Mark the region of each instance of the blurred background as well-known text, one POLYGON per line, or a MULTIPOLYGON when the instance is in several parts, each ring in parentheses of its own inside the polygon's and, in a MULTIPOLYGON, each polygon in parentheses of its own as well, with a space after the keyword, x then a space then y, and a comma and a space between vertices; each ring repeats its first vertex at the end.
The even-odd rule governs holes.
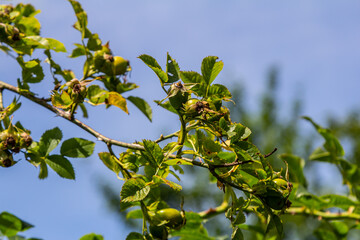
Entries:
MULTIPOLYGON (((241 122, 253 130, 253 140, 265 154, 275 147, 279 148, 277 153, 292 152, 306 158, 313 149, 321 143, 320 138, 314 137, 315 131, 299 117, 306 114, 320 124, 333 129, 343 140, 348 159, 360 161, 360 105, 359 101, 360 77, 360 14, 360 3, 356 1, 303 1, 297 3, 281 1, 225 1, 187 0, 179 2, 166 0, 150 1, 83 1, 81 3, 88 14, 89 28, 93 33, 98 33, 103 42, 110 41, 110 46, 114 54, 129 59, 133 70, 129 80, 141 86, 130 94, 140 96, 149 102, 153 110, 153 121, 149 122, 143 114, 130 105, 129 116, 120 110, 113 107, 107 110, 103 107, 88 107, 90 119, 80 119, 106 136, 123 141, 131 142, 144 139, 156 139, 162 134, 168 134, 180 129, 177 117, 153 103, 165 97, 155 74, 137 58, 140 54, 148 54, 156 58, 161 65, 165 67, 167 51, 179 63, 181 70, 200 71, 201 60, 208 55, 218 56, 224 63, 224 68, 215 82, 226 85, 233 94, 236 105, 228 104, 232 112, 232 120, 241 122)), ((102 164, 95 153, 90 159, 73 159, 76 176, 76 181, 61 179, 53 171, 45 181, 37 179, 38 169, 23 161, 9 169, 0 168, 0 177, 2 184, 0 196, 0 211, 8 211, 36 226, 23 235, 55 240, 79 238, 86 233, 94 232, 102 235, 108 240, 125 238, 137 222, 125 223, 124 214, 119 214, 119 194, 122 182, 102 164)), ((72 26, 76 20, 70 4, 64 0, 48 1, 44 0, 18 1, 0 0, 0 4, 31 3, 42 12, 37 16, 42 25, 42 35, 60 40, 66 46, 68 53, 53 54, 54 59, 65 68, 72 69, 77 76, 81 77, 83 58, 71 59, 67 57, 82 37, 72 26)), ((93 137, 45 109, 22 98, 24 104, 15 114, 14 121, 20 120, 25 127, 32 130, 32 136, 37 142, 45 130, 59 126, 63 132, 64 140, 75 136, 97 141, 93 137)), ((208 175, 201 172, 194 174, 195 169, 189 169, 184 182, 185 210, 202 211, 221 202, 221 193, 215 185, 203 186, 208 180, 208 175), (215 195, 213 200, 202 201, 205 194, 215 195)), ((331 192, 343 194, 346 190, 341 185, 341 179, 331 166, 322 163, 320 172, 315 164, 307 164, 305 173, 309 180, 309 191, 322 194, 331 192)), ((20 68, 13 59, 0 53, 0 80, 16 85, 16 79, 21 77, 20 68)), ((300 224, 311 229, 311 223, 298 219, 288 225, 287 239, 312 239, 311 231, 297 232, 294 224, 300 224)), ((53 83, 49 70, 46 79, 32 88, 39 96, 48 97, 53 83)), ((230 230, 225 228, 215 219, 208 222, 212 227, 212 234, 228 234, 230 230)), ((169 199, 169 204, 178 208, 179 196, 174 193, 169 199)), ((97 142, 95 152, 107 151, 104 144, 97 142)), ((5 91, 5 105, 10 103, 14 95, 5 91)), ((44 58, 39 51, 34 57, 44 58)), ((45 72, 48 67, 43 63, 45 72)), ((277 161, 274 155, 272 161, 277 161)))

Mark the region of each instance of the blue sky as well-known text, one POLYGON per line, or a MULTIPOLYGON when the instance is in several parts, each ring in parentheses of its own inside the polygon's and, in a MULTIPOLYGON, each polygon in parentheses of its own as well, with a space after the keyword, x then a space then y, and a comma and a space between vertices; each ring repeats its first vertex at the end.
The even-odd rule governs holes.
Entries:
MULTIPOLYGON (((241 81, 246 87, 250 106, 255 108, 260 93, 264 91, 264 80, 269 66, 276 65, 280 70, 279 98, 281 111, 285 113, 288 109, 290 100, 295 96, 302 95, 305 103, 304 113, 321 122, 329 112, 340 116, 359 105, 360 73, 360 14, 360 3, 356 1, 291 1, 216 1, 212 0, 182 1, 165 0, 153 1, 121 1, 109 0, 105 1, 80 1, 88 13, 90 30, 99 34, 105 43, 108 39, 114 54, 130 59, 133 70, 130 80, 141 86, 130 95, 141 96, 152 104, 154 117, 152 124, 137 110, 130 106, 130 116, 113 107, 106 111, 101 107, 100 114, 91 107, 89 120, 83 120, 107 136, 124 141, 140 140, 144 138, 155 139, 162 133, 170 133, 178 128, 177 119, 151 102, 165 97, 154 74, 136 57, 144 53, 154 56, 163 67, 167 51, 179 62, 181 69, 199 71, 202 58, 214 54, 224 61, 224 69, 216 81, 231 88, 235 81, 241 81)), ((100 179, 105 179, 120 189, 121 183, 94 155, 90 159, 73 159, 77 177, 76 181, 63 180, 53 173, 45 180, 37 180, 38 170, 24 161, 9 169, 0 169, 2 188, 0 211, 9 211, 35 225, 26 235, 54 240, 67 239, 76 239, 89 232, 103 234, 107 240, 125 239, 127 230, 122 228, 114 214, 109 212, 97 189, 100 179)), ((70 4, 64 0, 34 0, 30 2, 42 11, 38 16, 42 25, 42 35, 63 41, 70 53, 74 43, 79 43, 80 35, 71 27, 75 20, 70 4)), ((15 115, 15 120, 23 119, 23 125, 32 130, 32 136, 37 141, 44 131, 59 125, 66 139, 76 136, 95 140, 86 133, 38 106, 25 101, 22 107, 15 115)), ((20 77, 19 68, 11 58, 0 53, 0 80, 15 84, 16 78, 20 77)), ((72 68, 80 78, 82 61, 69 59, 66 54, 60 54, 55 58, 67 68, 72 68)), ((34 90, 42 96, 48 96, 52 81, 49 75, 39 86, 34 85, 34 90)), ((105 151, 105 146, 98 141, 95 151, 105 151)), ((0 4, 20 2, 0 0, 0 4)), ((7 93, 7 104, 13 96, 7 93)))

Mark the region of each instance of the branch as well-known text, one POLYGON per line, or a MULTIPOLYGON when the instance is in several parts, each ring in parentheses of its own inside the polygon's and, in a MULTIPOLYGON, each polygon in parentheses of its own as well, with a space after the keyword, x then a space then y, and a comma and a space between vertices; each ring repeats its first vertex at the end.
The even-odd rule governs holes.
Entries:
POLYGON ((236 160, 235 161, 231 163, 217 164, 211 164, 211 167, 214 168, 219 168, 230 167, 243 164, 253 162, 252 160, 242 161, 238 161, 238 159, 236 160))
POLYGON ((274 148, 273 151, 263 156, 266 158, 269 157, 277 151, 277 148, 274 148))
POLYGON ((354 213, 351 211, 334 213, 332 212, 325 212, 317 210, 312 210, 307 208, 301 207, 291 207, 287 210, 286 214, 295 215, 312 216, 316 217, 320 219, 333 220, 355 220, 360 221, 360 214, 354 213))
POLYGON ((71 122, 89 133, 95 137, 100 141, 102 141, 108 144, 114 145, 127 148, 129 149, 138 150, 144 150, 144 147, 138 144, 135 144, 127 143, 111 139, 103 135, 98 132, 77 119, 71 117, 71 114, 62 110, 59 109, 47 103, 46 100, 36 97, 31 93, 29 92, 22 91, 18 88, 4 82, 0 81, 0 88, 6 89, 22 96, 44 107, 58 115, 63 118, 71 122))

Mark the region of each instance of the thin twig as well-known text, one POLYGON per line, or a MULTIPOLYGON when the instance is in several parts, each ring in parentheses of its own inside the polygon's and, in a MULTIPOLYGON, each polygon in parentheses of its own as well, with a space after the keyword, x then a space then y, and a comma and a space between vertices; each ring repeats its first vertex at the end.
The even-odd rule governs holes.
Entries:
POLYGON ((211 167, 215 168, 219 168, 230 167, 244 164, 249 163, 254 161, 250 160, 244 161, 239 161, 237 160, 231 163, 217 164, 210 164, 211 167))
POLYGON ((274 148, 273 151, 263 156, 266 158, 269 157, 277 151, 277 148, 274 148))

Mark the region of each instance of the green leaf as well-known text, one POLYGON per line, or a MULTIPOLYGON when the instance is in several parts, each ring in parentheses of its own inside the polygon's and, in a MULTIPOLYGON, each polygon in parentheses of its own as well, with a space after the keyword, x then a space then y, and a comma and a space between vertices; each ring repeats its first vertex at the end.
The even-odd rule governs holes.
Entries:
POLYGON ((86 50, 83 45, 77 44, 75 44, 77 47, 73 49, 71 55, 68 57, 72 58, 76 58, 77 57, 86 55, 86 50))
POLYGON ((302 117, 306 120, 310 122, 323 137, 325 139, 324 148, 328 151, 336 156, 344 156, 345 153, 339 141, 329 129, 327 129, 323 128, 314 122, 311 118, 307 117, 302 117))
POLYGON ((124 111, 124 112, 128 114, 127 103, 126 104, 126 99, 119 94, 120 93, 114 92, 109 92, 108 94, 108 98, 107 103, 108 105, 112 105, 117 107, 124 111))
POLYGON ((38 177, 39 179, 43 179, 47 178, 48 174, 48 168, 45 162, 46 161, 41 161, 39 167, 40 165, 40 169, 38 177))
POLYGON ((163 162, 164 156, 161 147, 156 143, 150 140, 143 140, 144 147, 146 151, 141 153, 155 166, 157 166, 163 162))
POLYGON ((227 134, 232 143, 243 140, 247 138, 251 135, 251 130, 248 128, 239 123, 235 123, 230 126, 228 132, 227 130, 227 134))
POLYGON ((155 100, 154 101, 154 102, 161 106, 163 108, 173 113, 178 114, 178 113, 170 103, 171 102, 167 101, 163 103, 159 102, 161 101, 155 100))
POLYGON ((101 152, 97 155, 99 155, 99 157, 105 165, 107 167, 112 171, 116 173, 118 175, 121 169, 121 168, 112 155, 108 152, 101 152))
POLYGON ((131 232, 126 238, 126 240, 144 240, 144 236, 142 234, 135 232, 131 232))
POLYGON ((279 157, 283 160, 287 162, 289 167, 289 171, 290 181, 299 183, 305 187, 307 187, 307 182, 304 175, 303 170, 305 164, 305 160, 297 156, 290 154, 281 154, 279 157))
POLYGON ((151 123, 152 119, 152 110, 150 106, 146 101, 141 98, 132 96, 129 96, 127 99, 135 105, 150 121, 151 123))
POLYGON ((218 57, 214 56, 209 56, 205 58, 204 58, 202 62, 201 71, 204 79, 206 83, 210 85, 215 79, 222 69, 223 67, 223 62, 221 61, 217 61, 218 59, 218 57))
POLYGON ((61 94, 57 92, 54 92, 51 97, 51 99, 53 106, 64 109, 68 109, 73 103, 73 101, 67 92, 63 91, 61 94))
POLYGON ((143 214, 141 209, 135 209, 137 210, 133 210, 127 213, 126 218, 127 219, 141 219, 143 218, 143 214))
POLYGON ((4 235, 5 236, 10 237, 14 236, 19 232, 21 232, 33 227, 34 226, 20 219, 14 215, 7 212, 2 212, 0 215, 0 233, 4 235))
POLYGON ((205 83, 205 82, 202 76, 198 73, 194 71, 181 71, 180 74, 181 78, 184 83, 205 83))
POLYGON ((72 165, 69 160, 64 157, 60 155, 50 155, 52 156, 48 156, 45 160, 46 163, 61 177, 69 179, 75 179, 75 173, 72 165))
POLYGON ((85 139, 79 138, 72 138, 63 142, 60 152, 61 152, 61 155, 74 158, 86 158, 92 155, 95 145, 95 143, 91 141, 85 139))
POLYGON ((331 221, 330 223, 333 228, 335 232, 343 238, 345 238, 349 231, 349 228, 346 223, 345 223, 341 221, 331 221))
POLYGON ((182 186, 171 181, 156 175, 153 176, 153 181, 156 183, 163 183, 167 185, 176 191, 180 191, 182 190, 182 186))
POLYGON ((180 70, 177 62, 167 53, 167 59, 166 70, 168 81, 166 82, 171 83, 178 81, 180 77, 180 70))
POLYGON ((19 64, 22 68, 22 78, 24 82, 29 83, 37 83, 41 82, 42 79, 43 81, 44 75, 43 70, 40 64, 40 60, 38 59, 34 59, 27 62, 24 62, 22 57, 18 57, 17 60, 19 64))
POLYGON ((56 52, 66 52, 66 49, 63 43, 55 39, 50 38, 46 38, 49 44, 49 45, 48 49, 52 50, 56 52))
POLYGON ((78 21, 75 23, 74 27, 82 33, 82 39, 83 39, 92 35, 91 34, 87 28, 87 15, 86 13, 81 6, 80 3, 74 0, 69 0, 73 8, 76 15, 78 21))
POLYGON ((93 233, 89 233, 91 234, 87 234, 81 237, 79 240, 104 240, 103 236, 101 235, 100 235, 93 233))
POLYGON ((280 217, 274 214, 272 214, 271 217, 271 219, 267 227, 266 233, 267 231, 268 233, 271 229, 275 228, 280 239, 284 238, 283 237, 284 232, 283 231, 283 225, 281 220, 280 217))
POLYGON ((107 91, 103 89, 99 87, 101 86, 96 85, 92 85, 88 87, 87 94, 87 98, 89 99, 89 103, 93 105, 96 105, 103 104, 108 97, 108 91, 107 91))
POLYGON ((210 86, 208 93, 208 97, 211 97, 217 99, 221 99, 228 100, 232 98, 232 96, 230 92, 224 85, 218 84, 214 84, 210 86))
POLYGON ((29 36, 34 35, 39 35, 40 33, 40 28, 41 26, 39 20, 34 17, 28 17, 22 16, 19 20, 16 25, 21 31, 22 32, 29 36))
POLYGON ((57 127, 54 128, 46 131, 41 137, 39 143, 39 153, 43 156, 48 156, 51 151, 55 149, 60 142, 62 138, 62 134, 61 130, 57 127))
POLYGON ((320 240, 338 240, 338 237, 331 231, 323 228, 319 228, 314 231, 314 235, 320 240))
POLYGON ((167 160, 163 163, 169 166, 180 165, 193 165, 193 164, 189 162, 182 159, 169 159, 171 160, 167 160))
POLYGON ((102 48, 102 43, 98 35, 98 34, 94 33, 96 34, 92 34, 89 38, 88 42, 87 43, 87 48, 92 51, 94 51, 101 50, 102 48))
POLYGON ((149 67, 153 70, 160 80, 162 87, 163 85, 163 84, 168 82, 168 77, 166 73, 162 70, 161 66, 157 63, 156 59, 148 55, 144 54, 137 57, 140 59, 149 67))
POLYGON ((145 184, 147 183, 142 179, 140 178, 131 178, 125 182, 122 188, 120 193, 121 201, 124 202, 131 202, 140 201, 142 200, 149 194, 150 190, 150 186, 145 184))
POLYGON ((244 238, 244 237, 241 230, 237 225, 233 230, 231 237, 232 240, 243 240, 244 238))
POLYGON ((21 102, 17 102, 19 101, 14 97, 14 98, 11 104, 4 109, 3 108, 0 112, 0 120, 4 120, 4 118, 9 117, 17 110, 20 108, 21 104, 21 102))

